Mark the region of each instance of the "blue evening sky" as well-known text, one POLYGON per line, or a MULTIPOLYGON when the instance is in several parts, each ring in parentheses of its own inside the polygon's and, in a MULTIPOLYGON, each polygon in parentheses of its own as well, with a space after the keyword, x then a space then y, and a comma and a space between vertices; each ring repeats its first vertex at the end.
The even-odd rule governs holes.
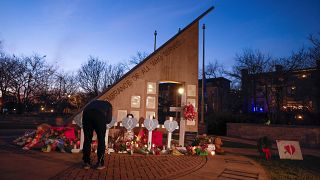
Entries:
MULTIPOLYGON (((91 55, 99 57, 112 63, 127 61, 139 51, 153 52, 154 29, 158 31, 158 47, 177 33, 179 27, 183 28, 211 6, 215 6, 214 10, 201 20, 200 24, 205 23, 207 27, 206 32, 206 61, 215 59, 228 68, 233 64, 235 55, 246 48, 258 49, 277 57, 287 56, 293 51, 303 46, 308 47, 309 43, 307 39, 308 34, 320 32, 320 0, 314 0, 196 0, 83 0, 0 0, 0 38, 3 42, 3 48, 7 53, 21 55, 31 55, 35 53, 46 55, 49 62, 56 64, 66 71, 77 70, 87 59, 91 55)), ((199 58, 201 56, 202 49, 200 40, 199 58)))

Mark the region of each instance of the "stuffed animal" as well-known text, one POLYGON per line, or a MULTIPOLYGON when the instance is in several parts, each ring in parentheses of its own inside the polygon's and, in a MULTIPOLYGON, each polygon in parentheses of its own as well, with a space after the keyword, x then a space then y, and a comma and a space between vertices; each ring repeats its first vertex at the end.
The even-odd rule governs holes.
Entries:
POLYGON ((220 137, 216 137, 214 140, 215 150, 216 154, 224 154, 224 150, 220 147, 224 144, 223 143, 220 137))

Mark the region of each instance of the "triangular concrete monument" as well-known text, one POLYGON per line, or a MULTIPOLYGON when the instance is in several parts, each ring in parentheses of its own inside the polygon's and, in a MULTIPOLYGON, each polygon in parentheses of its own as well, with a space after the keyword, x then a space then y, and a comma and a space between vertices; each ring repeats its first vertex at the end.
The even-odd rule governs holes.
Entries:
MULTIPOLYGON (((131 113, 138 119, 142 117, 146 119, 153 115, 156 119, 158 115, 158 101, 159 83, 164 82, 176 82, 182 84, 185 90, 182 96, 182 104, 193 103, 197 109, 198 103, 198 63, 199 45, 198 41, 199 37, 199 20, 212 10, 214 8, 211 7, 173 37, 160 47, 143 61, 137 65, 127 73, 118 81, 111 86, 99 96, 94 99, 96 99, 109 101, 112 105, 113 109, 113 116, 119 121, 123 119, 126 114, 131 113)), ((185 131, 197 132, 198 126, 198 118, 196 117, 194 123, 186 123, 185 131)), ((74 115, 71 119, 77 115, 80 111, 74 115)))

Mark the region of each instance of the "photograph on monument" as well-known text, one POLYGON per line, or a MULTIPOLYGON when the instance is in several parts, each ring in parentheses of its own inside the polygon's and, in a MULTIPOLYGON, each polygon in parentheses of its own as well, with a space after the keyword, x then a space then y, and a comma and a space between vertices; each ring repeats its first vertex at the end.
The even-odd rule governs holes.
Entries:
POLYGON ((156 104, 155 100, 156 101, 155 97, 151 96, 147 96, 146 103, 146 108, 151 109, 155 109, 156 105, 156 104))
POLYGON ((139 96, 131 96, 131 108, 140 108, 140 103, 141 97, 139 96))
POLYGON ((138 111, 130 111, 130 113, 135 117, 133 118, 139 119, 140 117, 139 116, 140 112, 138 111))
POLYGON ((156 118, 156 115, 154 111, 146 111, 146 118, 150 118, 150 116, 154 118, 156 118))
POLYGON ((187 85, 187 96, 191 96, 192 97, 196 96, 196 85, 187 85))
POLYGON ((117 117, 117 122, 123 121, 121 120, 127 116, 127 110, 118 110, 117 117))
POLYGON ((148 82, 147 85, 147 94, 156 94, 156 83, 154 82, 148 82))

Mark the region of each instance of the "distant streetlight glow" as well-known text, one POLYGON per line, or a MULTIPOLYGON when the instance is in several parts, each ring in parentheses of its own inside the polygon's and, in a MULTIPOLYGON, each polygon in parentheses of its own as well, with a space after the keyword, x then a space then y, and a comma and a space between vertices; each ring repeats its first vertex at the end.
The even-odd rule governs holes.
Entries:
POLYGON ((299 114, 294 117, 298 120, 303 120, 303 116, 300 114, 299 114))

